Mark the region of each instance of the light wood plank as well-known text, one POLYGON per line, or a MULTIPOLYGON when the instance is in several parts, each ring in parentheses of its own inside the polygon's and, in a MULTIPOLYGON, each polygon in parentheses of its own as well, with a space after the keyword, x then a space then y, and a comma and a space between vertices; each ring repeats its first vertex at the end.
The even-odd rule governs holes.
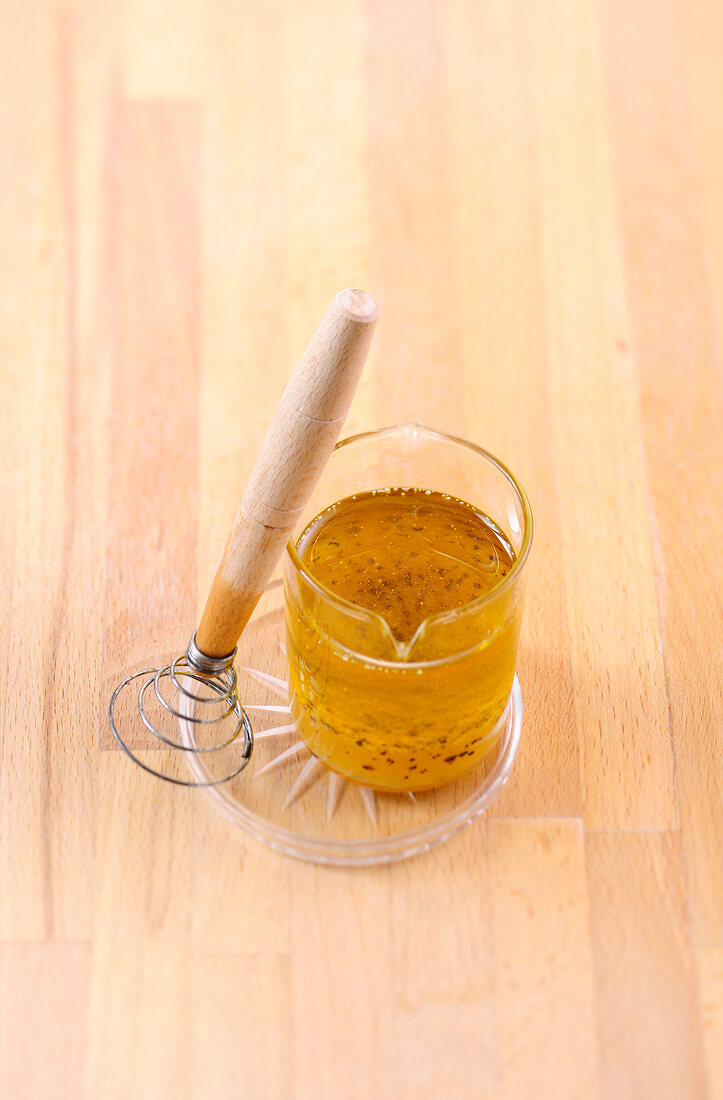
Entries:
POLYGON ((195 0, 175 0, 171 8, 166 0, 127 0, 122 9, 123 19, 124 66, 126 94, 133 100, 163 100, 193 99, 200 94, 205 53, 204 32, 208 21, 206 7, 195 0))
POLYGON ((491 882, 487 860, 485 826, 468 831, 452 840, 455 861, 452 865, 444 848, 398 869, 391 878, 391 931, 390 962, 393 982, 392 1071, 386 1094, 402 1098, 435 1098, 440 1096, 480 1100, 497 1095, 497 1044, 496 1039, 494 949, 490 917, 491 882))
POLYGON ((710 1100, 720 1100, 723 1096, 723 948, 703 948, 696 951, 703 1034, 706 1078, 710 1100))
POLYGON ((389 1095, 392 1055, 390 1047, 391 1009, 391 934, 388 884, 390 869, 321 869, 299 863, 292 866, 292 1022, 294 1083, 297 1100, 332 1100, 341 1094, 351 1100, 389 1095))
POLYGON ((582 826, 579 821, 507 821, 490 819, 488 829, 492 917, 496 979, 496 1007, 499 1053, 499 1088, 494 1095, 511 1100, 524 1096, 596 1098, 599 1094, 598 1057, 588 899, 582 826))
POLYGON ((629 5, 606 5, 603 23, 609 60, 621 214, 625 235, 626 272, 635 348, 639 360, 643 403, 648 413, 642 425, 660 563, 659 585, 665 620, 664 649, 678 792, 696 941, 721 944, 723 935, 723 709, 720 688, 723 571, 717 539, 709 537, 720 522, 721 474, 720 422, 723 415, 720 348, 712 304, 709 259, 702 237, 703 205, 689 139, 690 122, 685 100, 674 90, 683 77, 681 22, 673 5, 664 3, 654 15, 640 2, 629 5), (650 45, 641 58, 636 47, 643 34, 650 45))
POLYGON ((90 950, 86 943, 56 943, 50 944, 0 944, 0 1082, 5 1096, 18 1100, 35 1100, 39 1097, 82 1096, 84 1060, 87 1042, 89 958, 90 950), (28 1001, 32 992, 32 1008, 28 1001))
MULTIPOLYGON (((114 187, 108 213, 112 241, 103 291, 117 300, 116 330, 111 335, 113 386, 109 425, 112 490, 109 509, 106 570, 104 660, 108 686, 168 652, 183 652, 195 624, 198 425, 194 411, 198 395, 199 295, 199 115, 193 106, 161 104, 119 105, 114 187)), ((107 733, 102 744, 113 745, 107 733)))
POLYGON ((49 728, 62 724, 62 681, 56 681, 55 646, 63 633, 64 593, 71 534, 64 512, 67 495, 76 491, 68 463, 67 407, 69 383, 65 300, 68 288, 63 241, 63 209, 59 156, 60 124, 53 104, 58 93, 57 20, 43 3, 29 3, 16 12, 5 8, 0 15, 0 97, 15 110, 3 113, 2 146, 7 168, 0 211, 0 271, 6 291, 0 303, 0 325, 3 343, 2 460, 3 517, 1 589, 3 600, 2 667, 6 686, 2 693, 3 722, 0 762, 0 883, 15 885, 0 890, 0 936, 35 941, 54 934, 56 883, 53 876, 53 795, 63 780, 55 770, 49 728), (33 42, 25 57, 18 47, 19 40, 33 42))
POLYGON ((699 245, 705 253, 705 264, 709 273, 709 284, 719 332, 723 321, 723 207, 719 200, 723 188, 723 135, 718 107, 723 97, 723 67, 720 62, 723 51, 723 10, 716 0, 702 0, 692 5, 679 1, 674 17, 679 31, 678 43, 683 70, 680 81, 685 86, 681 98, 688 107, 688 117, 691 125, 692 169, 695 176, 695 188, 700 196, 702 209, 697 212, 700 228, 699 245))
POLYGON ((214 275, 203 279, 200 418, 199 581, 197 611, 200 616, 256 454, 281 392, 303 347, 291 347, 288 313, 279 304, 287 299, 288 187, 281 136, 285 126, 281 56, 277 46, 283 30, 283 12, 267 5, 244 6, 229 0, 207 24, 208 45, 203 78, 205 88, 202 211, 203 270, 214 275))
MULTIPOLYGON (((89 1047, 85 1086, 88 1095, 116 1098, 185 1094, 191 1066, 189 1042, 193 1024, 189 960, 191 863, 189 856, 194 793, 160 783, 131 765, 124 756, 112 752, 101 754, 98 777, 100 791, 95 870, 96 890, 89 997, 89 1047)), ((157 751, 153 765, 159 767, 165 753, 157 751)))
POLYGON ((95 738, 88 733, 105 722, 106 702, 97 689, 102 675, 103 617, 88 611, 103 606, 105 549, 102 519, 106 516, 108 491, 107 415, 111 389, 107 332, 108 302, 100 301, 96 277, 105 257, 101 213, 104 195, 97 181, 105 175, 109 141, 106 101, 112 90, 115 15, 99 9, 92 12, 60 8, 54 22, 57 141, 54 153, 58 173, 63 267, 62 336, 54 343, 53 354, 64 374, 64 386, 58 396, 59 436, 47 445, 46 467, 55 467, 65 480, 62 489, 50 491, 58 509, 57 583, 52 601, 53 617, 44 638, 50 675, 45 692, 48 782, 47 797, 50 905, 48 934, 60 939, 90 936, 95 805, 95 738), (86 66, 79 62, 87 49, 93 60, 86 66), (84 521, 89 514, 97 518, 95 525, 84 521))
MULTIPOLYGON (((199 289, 198 114, 191 105, 111 103, 114 144, 106 211, 108 240, 101 290, 114 305, 106 350, 114 372, 109 427, 111 485, 105 578, 104 697, 119 678, 170 651, 182 649, 193 624, 196 585, 197 431, 193 409, 198 390, 199 289)), ((133 766, 119 751, 100 752, 97 776, 98 804, 94 873, 93 948, 90 985, 90 1032, 86 1087, 89 1095, 154 1096, 182 1090, 188 1080, 190 901, 192 874, 190 821, 195 793, 163 784, 133 766)), ((101 748, 115 748, 104 716, 96 735, 101 748)), ((157 750, 150 766, 165 767, 169 753, 157 750)))
MULTIPOLYGON (((360 0, 330 6, 326 0, 313 0, 303 5, 288 5, 282 29, 282 79, 285 125, 284 164, 289 200, 287 283, 290 304, 289 327, 295 358, 299 355, 335 293, 342 287, 370 287, 370 213, 372 202, 369 175, 369 106, 365 75, 367 60, 367 24, 365 6, 360 0)), ((343 435, 379 426, 373 405, 378 366, 379 343, 376 335, 343 435)))
MULTIPOLYGON (((192 1064, 190 1087, 191 1095, 222 1100, 243 1096, 245 1100, 284 1100, 294 1094, 293 1044, 291 1035, 289 962, 287 957, 270 955, 224 956, 201 956, 193 957, 190 965, 193 1003, 198 1006, 193 1029, 192 1064)), ((313 1057, 313 1051, 307 1051, 307 1057, 313 1057)))
POLYGON ((582 812, 579 754, 573 702, 572 661, 564 586, 549 583, 550 569, 562 543, 558 474, 548 390, 539 184, 523 14, 518 5, 503 2, 481 5, 462 0, 449 7, 446 54, 449 76, 456 191, 457 238, 465 389, 478 413, 470 436, 508 463, 530 496, 535 519, 534 551, 528 566, 528 598, 519 666, 525 709, 525 731, 513 782, 492 811, 505 816, 548 814, 563 816, 582 812), (479 42, 486 43, 487 64, 479 63, 479 42))
POLYGON ((231 824, 221 820, 199 791, 193 805, 193 903, 191 934, 192 949, 197 952, 211 951, 227 955, 280 954, 288 951, 290 943, 290 866, 288 860, 245 835, 231 824))
POLYGON ((454 434, 465 435, 470 422, 465 404, 455 400, 459 385, 460 343, 456 254, 454 248, 453 184, 447 139, 442 7, 428 3, 422 20, 416 0, 400 0, 392 5, 382 0, 370 0, 366 5, 368 16, 369 143, 368 158, 373 254, 371 276, 384 314, 375 338, 377 356, 367 375, 376 388, 375 416, 377 427, 413 419, 454 434))
POLYGON ((573 0, 557 0, 547 5, 526 4, 527 54, 529 59, 543 218, 543 244, 548 371, 561 491, 563 542, 559 566, 563 569, 572 644, 575 711, 581 750, 585 822, 590 828, 668 826, 676 823, 673 767, 654 578, 648 499, 640 440, 641 416, 638 385, 631 354, 619 226, 616 215, 603 79, 603 60, 594 5, 573 0))
POLYGON ((698 1017, 680 839, 677 833, 612 833, 589 835, 586 845, 591 917, 598 996, 598 1025, 602 1055, 603 1096, 612 1100, 678 1100, 682 1095, 693 1100, 704 1095, 698 1017))

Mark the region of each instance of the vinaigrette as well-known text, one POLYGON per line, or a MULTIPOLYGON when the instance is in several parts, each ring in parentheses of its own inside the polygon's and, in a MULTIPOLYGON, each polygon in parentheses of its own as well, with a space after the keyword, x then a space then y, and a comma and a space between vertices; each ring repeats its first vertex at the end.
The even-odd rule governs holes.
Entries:
POLYGON ((453 780, 479 763, 496 742, 494 728, 507 703, 514 676, 522 602, 515 585, 501 587, 516 558, 506 534, 473 505, 443 493, 415 488, 391 488, 362 493, 340 500, 315 517, 298 538, 296 550, 309 578, 286 571, 286 595, 292 717, 311 751, 333 769, 364 784, 386 790, 421 790, 453 780))

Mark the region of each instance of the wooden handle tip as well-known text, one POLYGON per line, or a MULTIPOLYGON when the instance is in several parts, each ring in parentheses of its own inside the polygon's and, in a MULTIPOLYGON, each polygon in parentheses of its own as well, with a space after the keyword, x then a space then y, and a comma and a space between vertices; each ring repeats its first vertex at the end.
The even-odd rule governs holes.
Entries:
POLYGON ((363 290, 350 288, 340 291, 336 296, 335 300, 342 312, 352 320, 361 323, 371 323, 379 317, 379 306, 373 297, 363 290))

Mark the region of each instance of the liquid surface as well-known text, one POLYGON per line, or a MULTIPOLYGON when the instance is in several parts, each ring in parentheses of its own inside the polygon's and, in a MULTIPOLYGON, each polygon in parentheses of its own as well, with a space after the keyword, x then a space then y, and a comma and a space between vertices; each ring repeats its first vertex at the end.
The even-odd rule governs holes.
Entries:
POLYGON ((342 500, 317 516, 305 530, 297 542, 298 554, 313 576, 334 594, 383 616, 396 639, 408 643, 424 620, 434 614, 463 606, 490 591, 504 579, 514 562, 514 552, 501 531, 487 518, 466 502, 438 492, 409 488, 372 491, 342 500))
POLYGON ((464 501, 440 493, 411 488, 393 488, 346 497, 316 516, 298 539, 297 550, 305 567, 323 591, 287 560, 285 581, 291 713, 299 733, 313 753, 331 768, 363 784, 390 791, 424 790, 457 779, 482 761, 498 742, 499 723, 512 688, 522 607, 522 585, 513 582, 487 601, 478 599, 503 584, 516 558, 507 537, 480 511, 464 501))

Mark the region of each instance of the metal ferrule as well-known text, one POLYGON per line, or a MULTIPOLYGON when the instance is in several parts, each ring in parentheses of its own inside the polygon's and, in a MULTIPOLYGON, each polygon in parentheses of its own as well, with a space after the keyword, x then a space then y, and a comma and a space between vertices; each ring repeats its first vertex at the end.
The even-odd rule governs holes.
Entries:
POLYGON ((210 657, 203 653, 196 644, 196 633, 194 632, 190 640, 185 656, 189 667, 196 671, 205 675, 217 675, 232 667, 237 650, 236 646, 229 655, 218 658, 210 657))

